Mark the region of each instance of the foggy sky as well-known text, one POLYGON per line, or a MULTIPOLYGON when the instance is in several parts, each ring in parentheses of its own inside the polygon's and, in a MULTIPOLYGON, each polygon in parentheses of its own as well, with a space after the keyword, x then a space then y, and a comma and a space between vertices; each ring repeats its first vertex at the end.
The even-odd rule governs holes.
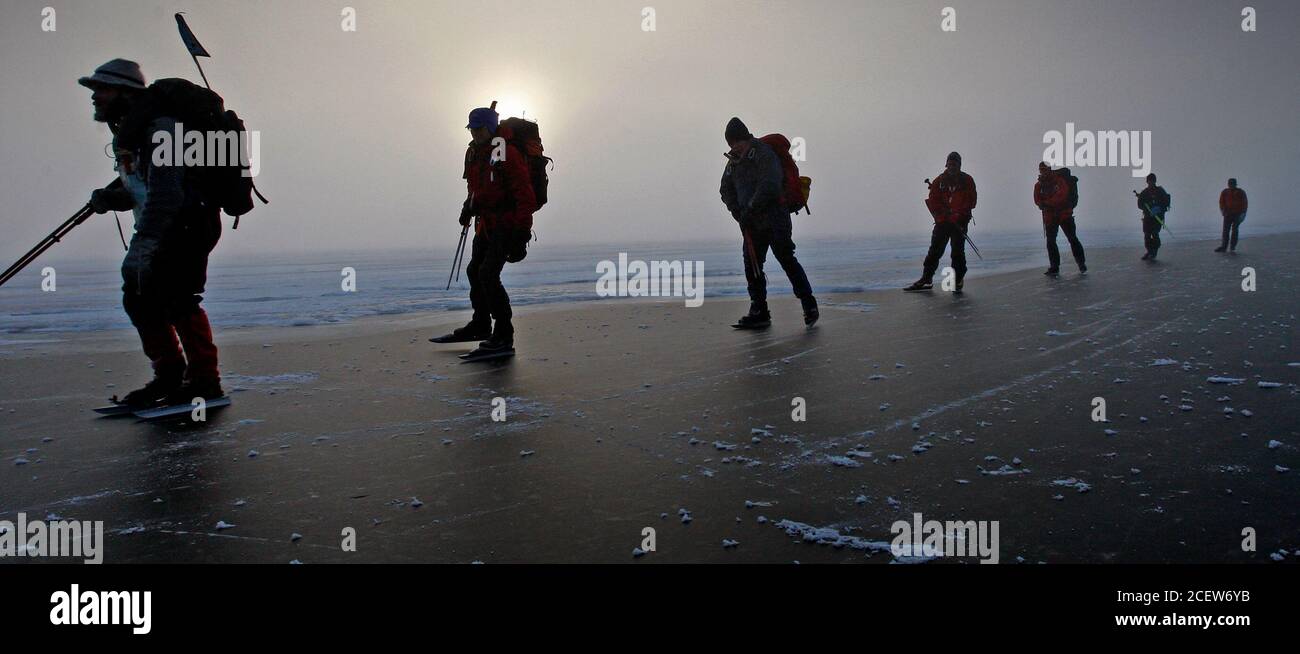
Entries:
MULTIPOLYGON (((732 2, 712 1, 458 2, 80 2, 3 0, 0 11, 0 144, 3 226, 0 260, 13 261, 85 202, 91 189, 113 179, 106 127, 92 122, 89 92, 75 82, 112 56, 137 60, 148 77, 199 77, 177 34, 172 14, 181 10, 213 58, 201 60, 213 86, 262 138, 260 187, 270 199, 222 239, 219 256, 404 247, 450 249, 465 188, 461 175, 467 110, 496 100, 539 121, 547 153, 555 158, 548 205, 535 216, 540 245, 735 239, 735 228, 718 199, 725 122, 736 114, 758 135, 776 131, 806 139, 813 215, 796 218, 795 240, 843 235, 927 234, 923 179, 938 174, 948 151, 957 150, 980 188, 975 230, 987 234, 1040 228, 1030 194, 1048 130, 1151 130, 1153 170, 1175 198, 1170 226, 1218 226, 1217 196, 1232 175, 1250 195, 1250 224, 1292 224, 1300 148, 1295 111, 1300 104, 1300 3, 1285 1, 1068 1, 732 2), (1240 10, 1247 3, 1258 10, 1258 32, 1242 33, 1240 10), (957 32, 939 31, 943 6, 957 9, 957 32), (342 32, 340 9, 356 7, 358 31, 342 32), (57 32, 40 31, 42 7, 57 10, 57 32), (642 7, 656 9, 657 31, 642 32, 642 7)), ((1081 181, 1080 230, 1140 229, 1131 191, 1143 184, 1123 168, 1076 168, 1081 181)), ((120 254, 111 215, 94 219, 57 247, 60 257, 120 254)))

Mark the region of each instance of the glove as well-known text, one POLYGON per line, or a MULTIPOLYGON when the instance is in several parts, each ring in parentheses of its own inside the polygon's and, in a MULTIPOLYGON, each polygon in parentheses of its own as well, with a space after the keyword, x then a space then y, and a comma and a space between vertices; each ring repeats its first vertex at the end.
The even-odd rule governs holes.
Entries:
POLYGON ((468 226, 470 221, 472 217, 472 213, 469 207, 464 207, 461 212, 458 221, 461 226, 468 226))
POLYGON ((98 214, 103 214, 109 211, 125 211, 134 207, 134 200, 130 193, 120 188, 102 188, 92 191, 89 203, 93 211, 98 214))

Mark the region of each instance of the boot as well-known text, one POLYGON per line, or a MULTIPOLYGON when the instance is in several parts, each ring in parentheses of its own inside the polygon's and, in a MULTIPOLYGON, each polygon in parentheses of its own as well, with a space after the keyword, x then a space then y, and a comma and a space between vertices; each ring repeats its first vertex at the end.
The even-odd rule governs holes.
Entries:
POLYGON ((805 326, 811 326, 816 323, 819 318, 819 311, 816 299, 811 297, 805 300, 801 300, 803 308, 805 326))
POLYGON ((124 404, 133 409, 142 409, 154 406, 162 402, 183 385, 184 369, 156 370, 155 377, 141 388, 131 391, 117 403, 124 404))
POLYGON ((765 303, 761 305, 752 303, 748 314, 740 318, 737 323, 733 326, 740 329, 755 329, 769 326, 771 323, 770 312, 765 303))
POLYGON ((513 335, 493 334, 488 339, 479 343, 478 349, 489 351, 499 351, 513 349, 513 335))
POLYGON ((932 281, 924 278, 918 280, 909 286, 905 287, 903 290, 907 292, 914 292, 927 290, 931 290, 933 287, 932 281))
POLYGON ((165 398, 166 405, 176 405, 191 404, 195 398, 201 398, 205 400, 212 400, 224 397, 225 393, 218 378, 188 379, 165 398))
POLYGON ((1224 245, 1222 245, 1215 249, 1214 248, 1214 252, 1219 253, 1225 252, 1228 248, 1224 245))
POLYGON ((496 335, 480 343, 476 349, 466 354, 461 355, 460 358, 467 361, 488 360, 513 356, 514 352, 512 336, 496 335))
POLYGON ((482 340, 490 338, 492 331, 490 321, 478 321, 472 320, 465 326, 454 330, 449 334, 442 336, 430 338, 429 341, 437 343, 448 343, 469 342, 482 340))

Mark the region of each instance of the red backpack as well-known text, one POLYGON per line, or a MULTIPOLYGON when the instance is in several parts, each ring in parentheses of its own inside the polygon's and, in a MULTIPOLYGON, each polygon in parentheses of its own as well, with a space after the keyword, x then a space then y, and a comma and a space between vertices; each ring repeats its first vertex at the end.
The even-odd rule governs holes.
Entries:
POLYGON ((500 121, 498 132, 509 143, 517 148, 524 156, 536 202, 535 209, 539 209, 548 202, 548 183, 547 164, 553 160, 543 154, 544 150, 539 134, 538 123, 521 118, 511 117, 500 121))
POLYGON ((791 143, 783 134, 774 133, 759 138, 760 141, 770 146, 775 152, 781 163, 783 175, 782 188, 780 202, 790 213, 798 213, 801 209, 811 213, 808 205, 811 183, 810 177, 800 176, 798 166, 790 154, 791 143))

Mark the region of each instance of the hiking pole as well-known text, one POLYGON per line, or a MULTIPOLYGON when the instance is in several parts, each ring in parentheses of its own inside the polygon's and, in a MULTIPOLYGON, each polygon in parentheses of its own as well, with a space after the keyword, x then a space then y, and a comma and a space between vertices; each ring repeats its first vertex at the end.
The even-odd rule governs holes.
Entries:
POLYGON ((458 283, 459 280, 459 272, 464 262, 464 257, 467 241, 467 234, 469 227, 467 226, 463 227, 460 242, 458 247, 459 253, 455 269, 455 278, 458 283))
POLYGON ((969 236, 966 229, 963 229, 963 235, 965 240, 970 246, 972 250, 982 262, 982 256, 979 251, 977 247, 973 241, 969 236))
MULTIPOLYGON (((0 285, 4 284, 65 236, 74 228, 86 220, 95 213, 88 201, 83 207, 6 270, 0 276, 0 285)), ((104 188, 109 189, 121 188, 122 182, 120 178, 116 178, 104 188)))
POLYGON ((0 285, 4 284, 15 276, 28 265, 65 236, 74 228, 93 215, 94 211, 88 202, 73 215, 0 275, 0 285))
POLYGON ((757 258, 748 229, 742 228, 742 232, 745 250, 748 255, 750 266, 750 270, 756 280, 762 276, 762 272, 757 258))
POLYGON ((451 272, 449 272, 449 279, 445 290, 449 290, 452 280, 452 275, 455 274, 458 282, 459 261, 462 260, 464 247, 466 241, 466 237, 468 229, 468 225, 463 226, 456 251, 453 257, 453 267, 451 272))
POLYGON ((462 229, 462 233, 459 247, 460 253, 456 268, 456 281, 459 281, 459 272, 464 263, 464 255, 466 250, 468 226, 462 229))

